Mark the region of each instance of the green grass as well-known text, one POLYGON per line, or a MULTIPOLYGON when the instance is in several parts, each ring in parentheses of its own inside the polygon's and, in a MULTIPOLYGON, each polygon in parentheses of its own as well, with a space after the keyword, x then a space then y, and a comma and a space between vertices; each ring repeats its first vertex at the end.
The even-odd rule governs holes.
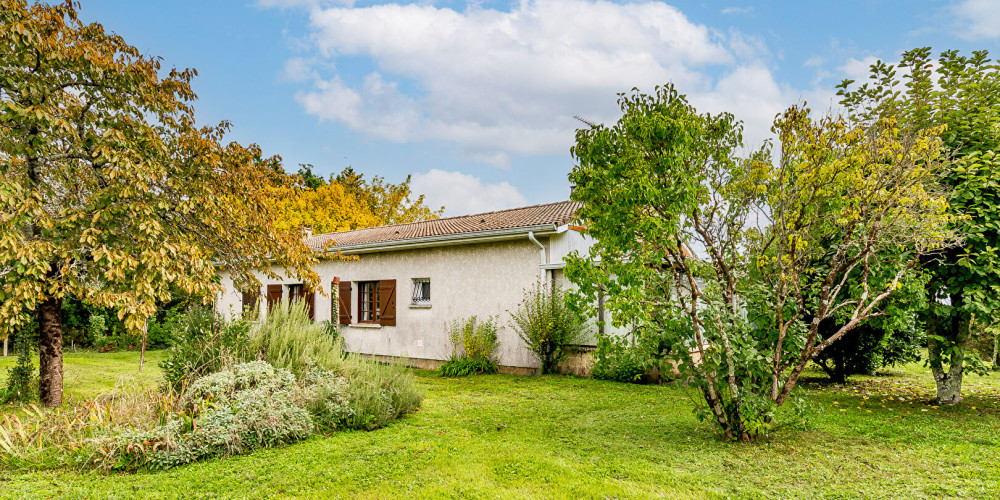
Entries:
MULTIPOLYGON (((130 351, 103 353, 98 353, 91 351, 64 352, 64 399, 67 404, 72 404, 74 400, 92 399, 104 392, 113 390, 117 384, 129 387, 151 388, 163 382, 161 371, 157 365, 166 356, 166 351, 147 351, 142 374, 138 373, 139 363, 139 353, 130 351)), ((0 357, 0 386, 6 387, 9 368, 14 366, 17 358, 14 356, 0 357)), ((33 360, 33 367, 37 372, 38 366, 37 353, 33 360)))
MULTIPOLYGON (((936 497, 1000 498, 1000 376, 968 377, 966 402, 954 409, 928 405, 934 386, 925 368, 913 364, 889 377, 861 377, 844 387, 826 385, 818 378, 804 381, 815 410, 809 431, 785 430, 756 445, 723 443, 692 415, 689 390, 676 386, 639 386, 557 376, 531 377, 496 375, 448 379, 421 371, 419 381, 428 394, 422 410, 375 432, 344 432, 246 456, 200 463, 162 473, 106 476, 90 472, 62 471, 0 473, 0 497, 164 497, 465 498, 889 498, 936 497)), ((112 385, 110 373, 133 373, 136 354, 80 354, 66 355, 67 391, 80 396, 97 393, 112 385)), ((142 379, 155 383, 154 362, 142 379)))

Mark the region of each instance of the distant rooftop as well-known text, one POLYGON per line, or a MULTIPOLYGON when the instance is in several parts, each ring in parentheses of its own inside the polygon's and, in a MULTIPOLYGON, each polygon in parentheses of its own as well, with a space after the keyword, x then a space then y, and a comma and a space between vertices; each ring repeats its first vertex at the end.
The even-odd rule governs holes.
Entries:
POLYGON ((417 222, 375 227, 315 235, 307 239, 307 244, 313 249, 321 249, 326 245, 331 244, 335 247, 369 244, 426 237, 466 234, 473 236, 479 232, 492 231, 544 225, 561 226, 572 221, 576 211, 582 204, 578 202, 563 201, 558 202, 470 215, 451 217, 417 222))

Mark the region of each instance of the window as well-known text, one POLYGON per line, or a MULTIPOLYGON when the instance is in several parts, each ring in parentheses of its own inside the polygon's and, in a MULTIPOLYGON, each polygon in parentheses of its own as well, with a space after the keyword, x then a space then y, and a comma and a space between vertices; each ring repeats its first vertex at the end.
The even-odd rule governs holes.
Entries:
POLYGON ((314 293, 305 288, 304 284, 292 284, 288 286, 288 295, 290 303, 294 303, 298 301, 303 301, 305 304, 307 314, 310 319, 314 319, 314 293))
POLYGON ((413 284, 412 303, 415 305, 429 305, 431 297, 430 292, 430 278, 413 278, 413 284))
POLYGON ((256 289, 250 289, 242 293, 242 299, 241 303, 243 315, 246 318, 258 318, 259 309, 260 289, 256 289))
POLYGON ((359 300, 359 322, 369 322, 374 323, 380 321, 379 294, 380 287, 378 281, 359 282, 360 293, 359 300))

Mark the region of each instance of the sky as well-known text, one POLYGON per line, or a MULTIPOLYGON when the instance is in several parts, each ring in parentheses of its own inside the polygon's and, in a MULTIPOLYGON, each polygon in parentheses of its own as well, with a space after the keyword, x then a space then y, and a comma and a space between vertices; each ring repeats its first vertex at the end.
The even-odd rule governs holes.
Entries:
POLYGON ((81 0, 80 18, 116 32, 147 55, 162 57, 164 67, 196 68, 197 118, 206 125, 230 120, 232 141, 259 144, 268 155, 281 155, 287 172, 309 163, 323 177, 349 166, 369 177, 378 175, 395 184, 412 175, 411 185, 434 208, 444 206, 446 215, 459 215, 568 199, 575 129, 585 126, 574 117, 610 124, 620 117, 616 94, 635 88, 651 93, 657 85, 671 83, 702 112, 730 112, 744 122, 744 140, 751 148, 767 140, 774 115, 791 105, 804 102, 817 111, 828 111, 836 106, 835 86, 844 78, 863 79, 874 60, 897 61, 902 51, 927 45, 935 50, 986 50, 1000 56, 1000 0, 910 1, 725 1, 618 2, 586 0, 365 2, 348 0, 81 0))

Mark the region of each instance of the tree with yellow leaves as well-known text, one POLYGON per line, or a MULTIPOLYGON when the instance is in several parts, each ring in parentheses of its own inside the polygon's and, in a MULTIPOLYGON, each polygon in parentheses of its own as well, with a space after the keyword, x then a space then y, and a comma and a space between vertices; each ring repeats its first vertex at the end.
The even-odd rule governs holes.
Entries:
POLYGON ((159 58, 147 57, 116 34, 106 32, 99 24, 82 24, 77 17, 77 5, 70 2, 54 6, 17 0, 0 0, 0 119, 0 336, 5 336, 37 314, 40 333, 40 400, 47 407, 62 404, 62 350, 61 299, 70 295, 95 306, 114 308, 130 330, 140 331, 159 301, 169 297, 171 284, 195 296, 218 290, 217 267, 226 266, 239 287, 259 286, 252 270, 270 272, 272 263, 313 286, 319 281, 312 269, 315 258, 296 232, 282 233, 276 226, 278 214, 272 209, 281 187, 291 183, 274 158, 265 158, 257 145, 222 144, 228 123, 206 128, 196 125, 191 103, 197 98, 190 86, 195 70, 161 70, 159 58))
POLYGON ((439 217, 444 210, 431 211, 425 204, 423 195, 414 195, 410 187, 410 176, 397 185, 387 182, 380 176, 375 176, 372 181, 365 180, 363 174, 358 174, 350 166, 328 181, 312 173, 312 165, 301 164, 298 173, 294 175, 295 185, 280 189, 276 194, 279 200, 276 210, 279 214, 279 228, 286 230, 309 228, 315 233, 324 233, 433 219, 439 217))
POLYGON ((341 184, 334 182, 327 184, 322 184, 312 189, 308 188, 291 186, 278 189, 274 195, 280 200, 274 208, 278 215, 278 229, 285 231, 293 231, 307 226, 317 233, 324 233, 355 229, 380 225, 380 221, 371 211, 369 207, 352 194, 346 192, 341 184))

